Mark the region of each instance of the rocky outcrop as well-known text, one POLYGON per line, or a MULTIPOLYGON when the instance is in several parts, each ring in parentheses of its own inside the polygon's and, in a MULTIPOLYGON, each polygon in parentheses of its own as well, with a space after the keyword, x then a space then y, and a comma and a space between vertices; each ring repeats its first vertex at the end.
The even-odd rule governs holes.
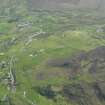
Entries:
MULTIPOLYGON (((105 46, 101 46, 87 52, 81 51, 81 52, 74 55, 70 58, 66 59, 60 59, 50 60, 47 64, 53 67, 56 67, 63 68, 68 71, 70 72, 69 77, 70 81, 74 79, 74 80, 78 81, 72 83, 63 85, 63 89, 61 91, 62 95, 68 99, 68 101, 69 101, 77 105, 104 105, 105 101, 105 67, 105 46), (88 74, 91 78, 91 81, 89 82, 84 81, 86 80, 78 80, 78 78, 74 78, 79 74, 80 74, 81 78, 86 75, 88 74)), ((88 77, 87 79, 89 79, 88 77)))

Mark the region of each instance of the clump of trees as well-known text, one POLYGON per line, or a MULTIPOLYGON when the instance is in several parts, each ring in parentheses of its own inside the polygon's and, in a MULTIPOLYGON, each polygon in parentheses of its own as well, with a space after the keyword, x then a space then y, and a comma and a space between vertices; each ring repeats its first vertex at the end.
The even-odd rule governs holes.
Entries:
POLYGON ((41 95, 46 97, 50 99, 55 99, 56 95, 56 92, 52 89, 51 85, 47 85, 49 86, 37 87, 35 87, 35 90, 41 95))

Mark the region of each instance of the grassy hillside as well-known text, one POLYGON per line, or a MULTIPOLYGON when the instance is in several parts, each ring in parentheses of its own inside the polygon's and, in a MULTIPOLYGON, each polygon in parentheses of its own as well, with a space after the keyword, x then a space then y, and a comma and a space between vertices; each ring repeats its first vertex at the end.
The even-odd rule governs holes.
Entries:
POLYGON ((105 101, 104 87, 105 73, 104 71, 105 67, 105 55, 104 57, 105 49, 105 19, 103 18, 100 19, 97 15, 97 11, 89 10, 84 11, 80 10, 70 10, 52 11, 36 10, 28 12, 26 8, 22 5, 19 10, 11 9, 15 11, 15 12, 6 13, 4 8, 0 16, 0 105, 104 105, 105 101))

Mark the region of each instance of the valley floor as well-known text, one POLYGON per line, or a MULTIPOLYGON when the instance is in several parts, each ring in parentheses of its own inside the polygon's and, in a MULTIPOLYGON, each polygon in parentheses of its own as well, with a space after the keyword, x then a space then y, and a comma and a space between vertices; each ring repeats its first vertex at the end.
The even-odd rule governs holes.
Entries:
POLYGON ((105 18, 99 17, 97 11, 93 10, 58 10, 54 11, 42 10, 35 10, 20 16, 17 15, 3 16, 0 17, 0 105, 104 105, 105 103, 105 43, 105 18))

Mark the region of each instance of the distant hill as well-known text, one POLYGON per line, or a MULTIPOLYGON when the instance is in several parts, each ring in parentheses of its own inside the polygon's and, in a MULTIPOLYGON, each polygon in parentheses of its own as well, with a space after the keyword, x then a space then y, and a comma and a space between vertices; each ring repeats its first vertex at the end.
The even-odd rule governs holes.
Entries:
POLYGON ((29 3, 31 8, 42 8, 49 9, 54 8, 52 9, 66 8, 98 8, 102 7, 103 8, 105 4, 105 0, 28 0, 29 3))
POLYGON ((101 11, 99 11, 100 15, 101 15, 105 14, 103 13, 105 10, 105 0, 0 0, 0 14, 5 15, 17 14, 21 15, 19 14, 23 15, 25 13, 29 10, 29 11, 35 9, 48 9, 46 10, 53 9, 73 9, 77 8, 78 10, 78 8, 87 9, 97 9, 101 11))

